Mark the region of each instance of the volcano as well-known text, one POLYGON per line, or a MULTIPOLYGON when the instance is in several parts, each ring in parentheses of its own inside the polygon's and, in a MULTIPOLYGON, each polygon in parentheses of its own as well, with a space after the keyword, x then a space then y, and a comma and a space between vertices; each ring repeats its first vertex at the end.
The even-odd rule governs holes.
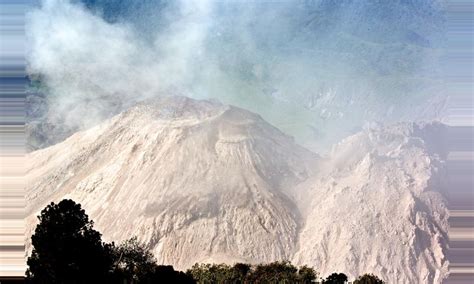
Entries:
POLYGON ((448 263, 444 256, 447 246, 448 214, 442 194, 445 153, 441 144, 432 144, 445 128, 442 124, 400 124, 389 127, 373 127, 347 138, 335 146, 332 154, 322 157, 298 145, 292 138, 263 120, 259 115, 214 101, 196 100, 184 97, 165 97, 139 103, 128 110, 90 129, 76 133, 59 144, 28 153, 27 219, 28 237, 34 229, 39 211, 50 202, 70 198, 82 205, 106 240, 118 242, 135 236, 153 252, 159 263, 173 265, 179 269, 185 269, 197 262, 231 263, 238 262, 258 263, 285 260, 313 266, 324 276, 333 272, 343 272, 352 277, 365 273, 374 273, 389 282, 439 283, 446 277, 448 263))

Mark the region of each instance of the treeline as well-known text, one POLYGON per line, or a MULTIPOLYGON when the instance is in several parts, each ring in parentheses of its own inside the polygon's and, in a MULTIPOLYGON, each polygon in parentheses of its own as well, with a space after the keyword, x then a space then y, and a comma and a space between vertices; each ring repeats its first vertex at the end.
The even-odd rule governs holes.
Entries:
MULTIPOLYGON (((56 204, 52 203, 42 210, 38 217, 39 222, 31 238, 32 252, 27 261, 26 281, 30 283, 144 283, 203 283, 207 284, 220 283, 302 283, 347 283, 348 277, 341 273, 335 273, 324 279, 318 277, 317 273, 313 268, 306 266, 297 267, 286 261, 254 265, 239 263, 232 266, 224 264, 196 264, 185 272, 177 271, 171 266, 157 264, 151 252, 134 238, 119 244, 102 242, 100 233, 93 229, 93 221, 89 219, 81 205, 67 199, 56 204)), ((352 283, 365 284, 375 284, 384 283, 377 276, 366 274, 357 279, 352 283)))
MULTIPOLYGON (((330 275, 325 279, 319 278, 317 273, 314 269, 307 266, 302 266, 298 268, 286 261, 263 264, 253 265, 242 263, 238 263, 232 266, 224 264, 195 264, 192 268, 187 270, 186 274, 191 276, 197 283, 230 283, 234 284, 245 283, 273 284, 274 283, 290 283, 307 284, 312 283, 341 284, 348 283, 348 277, 342 273, 334 273, 330 275)), ((366 274, 359 277, 352 283, 357 284, 382 284, 384 282, 376 276, 371 274, 366 274)))

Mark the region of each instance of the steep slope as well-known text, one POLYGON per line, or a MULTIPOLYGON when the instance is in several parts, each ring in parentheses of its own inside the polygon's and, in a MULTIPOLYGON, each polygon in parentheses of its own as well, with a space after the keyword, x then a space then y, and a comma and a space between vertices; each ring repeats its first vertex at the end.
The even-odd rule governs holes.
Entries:
POLYGON ((159 262, 172 264, 181 270, 197 262, 210 261, 217 262, 238 260, 260 262, 291 258, 297 237, 299 217, 295 206, 285 193, 310 175, 318 156, 294 144, 292 139, 262 120, 259 116, 237 108, 206 101, 197 101, 182 97, 169 97, 140 104, 94 128, 73 135, 63 142, 51 147, 30 153, 27 174, 29 185, 27 189, 27 207, 29 234, 34 227, 36 214, 50 201, 71 198, 82 204, 106 239, 119 241, 136 235, 152 249, 159 262))
POLYGON ((323 276, 336 271, 347 273, 351 278, 367 272, 377 274, 389 283, 439 283, 447 274, 448 263, 445 256, 447 246, 448 214, 444 200, 440 192, 443 188, 446 154, 442 138, 446 129, 442 124, 398 124, 390 127, 374 126, 344 140, 333 148, 332 154, 323 159, 299 146, 290 138, 264 121, 257 115, 244 110, 210 101, 198 101, 182 97, 168 97, 140 104, 87 131, 78 132, 59 144, 28 154, 27 223, 28 237, 34 228, 37 213, 51 201, 71 198, 82 204, 107 241, 119 241, 135 236, 148 245, 159 261, 184 269, 197 262, 266 262, 285 259, 315 267, 323 276))
POLYGON ((446 157, 442 137, 445 130, 443 125, 435 123, 426 125, 408 124, 400 124, 386 128, 377 127, 369 129, 348 138, 334 147, 332 155, 324 162, 318 175, 299 186, 298 191, 301 209, 307 217, 299 238, 299 249, 294 258, 295 263, 310 263, 316 266, 323 276, 335 271, 342 271, 348 274, 351 278, 364 273, 373 273, 379 275, 389 283, 440 283, 447 274, 448 263, 446 258, 448 222, 448 212, 443 198, 440 192, 443 188, 444 164, 446 157))

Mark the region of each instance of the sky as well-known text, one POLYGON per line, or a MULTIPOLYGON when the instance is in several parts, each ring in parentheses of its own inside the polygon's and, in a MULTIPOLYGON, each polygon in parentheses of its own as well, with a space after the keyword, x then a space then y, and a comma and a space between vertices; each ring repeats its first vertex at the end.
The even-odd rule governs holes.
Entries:
POLYGON ((355 1, 337 0, 251 1, 201 0, 151 1, 87 0, 81 1, 46 0, 37 2, 27 15, 26 31, 28 44, 27 55, 28 73, 48 99, 48 117, 59 124, 80 129, 92 126, 135 103, 152 97, 177 94, 202 99, 212 98, 253 111, 295 138, 301 145, 322 152, 339 140, 373 123, 389 124, 399 121, 443 120, 446 114, 446 103, 449 99, 445 84, 446 30, 445 4, 441 1, 355 1))

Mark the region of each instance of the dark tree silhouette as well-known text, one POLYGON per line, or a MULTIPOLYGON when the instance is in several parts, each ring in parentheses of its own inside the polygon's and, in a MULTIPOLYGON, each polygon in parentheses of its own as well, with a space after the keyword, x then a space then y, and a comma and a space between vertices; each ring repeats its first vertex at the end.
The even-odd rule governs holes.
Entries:
POLYGON ((109 277, 112 267, 112 257, 110 246, 101 242, 101 234, 93 229, 93 223, 88 217, 80 205, 71 200, 63 200, 57 204, 52 203, 45 208, 38 217, 39 222, 31 239, 33 248, 31 256, 27 260, 28 267, 27 278, 31 283, 95 283, 99 282, 104 283, 109 277))
POLYGON ((173 266, 158 265, 156 266, 152 275, 147 280, 139 283, 164 283, 187 284, 193 284, 197 282, 190 276, 180 271, 175 271, 173 266))
POLYGON ((306 266, 301 266, 298 271, 299 284, 300 283, 307 284, 311 283, 317 278, 317 274, 313 268, 306 266))
POLYGON ((348 281, 348 277, 345 274, 341 273, 333 273, 326 278, 323 283, 328 284, 343 284, 347 282, 348 281))
POLYGON ((365 274, 363 275, 358 277, 353 283, 356 284, 382 284, 384 283, 381 279, 376 276, 372 274, 365 274))
POLYGON ((233 279, 234 279, 236 283, 244 283, 245 280, 247 276, 251 270, 251 265, 244 263, 237 263, 232 267, 233 271, 233 279))

